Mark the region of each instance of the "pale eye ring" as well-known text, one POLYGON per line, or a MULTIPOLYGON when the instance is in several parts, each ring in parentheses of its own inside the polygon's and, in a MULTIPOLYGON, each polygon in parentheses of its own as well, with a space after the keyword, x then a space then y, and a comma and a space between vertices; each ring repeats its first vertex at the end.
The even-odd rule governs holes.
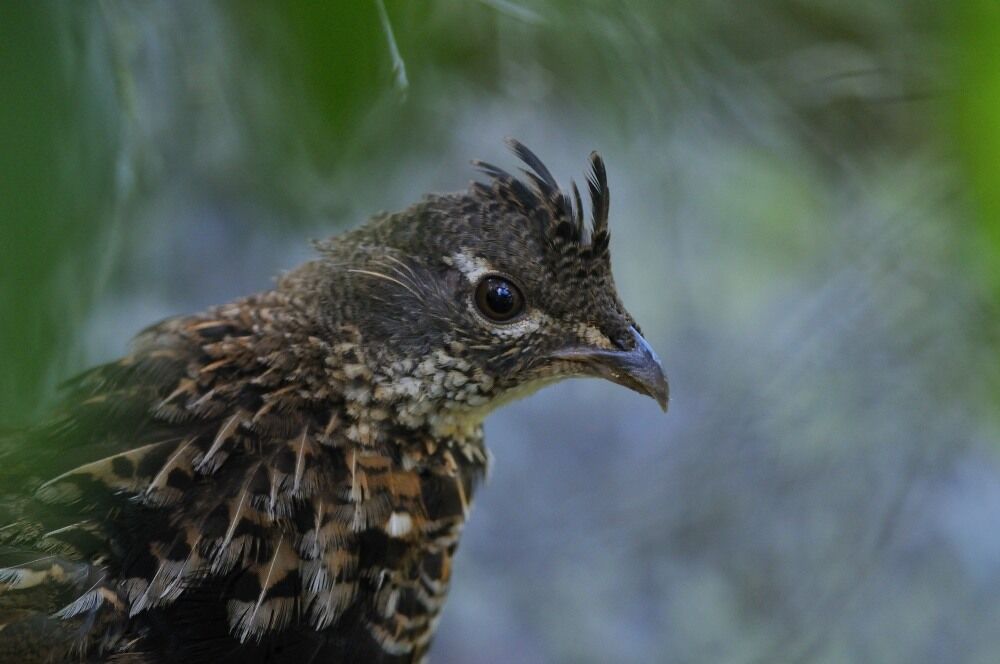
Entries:
POLYGON ((480 313, 490 320, 496 322, 509 322, 521 314, 525 308, 525 300, 520 290, 511 280, 499 275, 487 275, 482 278, 477 285, 475 293, 475 303, 480 313))

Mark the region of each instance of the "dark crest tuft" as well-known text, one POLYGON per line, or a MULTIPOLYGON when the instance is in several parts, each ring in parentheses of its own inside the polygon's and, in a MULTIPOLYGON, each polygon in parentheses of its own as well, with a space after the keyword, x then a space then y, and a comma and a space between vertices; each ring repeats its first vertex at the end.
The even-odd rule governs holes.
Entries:
POLYGON ((582 200, 575 182, 571 183, 571 194, 562 191, 550 171, 532 151, 515 139, 509 137, 505 142, 511 150, 527 167, 521 169, 528 180, 520 180, 506 171, 488 163, 474 160, 473 165, 493 181, 488 185, 478 182, 472 184, 472 192, 479 197, 502 201, 519 209, 528 217, 544 225, 545 231, 554 242, 575 244, 581 249, 590 249, 593 255, 598 255, 608 247, 608 220, 610 197, 605 166, 600 156, 595 151, 590 154, 591 170, 587 177, 592 209, 591 231, 588 238, 585 226, 582 200))

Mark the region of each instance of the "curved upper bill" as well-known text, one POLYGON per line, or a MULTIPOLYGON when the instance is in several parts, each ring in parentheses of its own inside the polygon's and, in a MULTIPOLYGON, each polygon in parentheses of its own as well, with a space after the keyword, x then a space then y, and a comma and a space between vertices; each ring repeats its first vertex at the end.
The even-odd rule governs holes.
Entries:
POLYGON ((580 363, 586 367, 585 373, 604 378, 655 399, 665 413, 669 400, 669 386, 661 364, 655 352, 634 327, 630 328, 636 343, 631 350, 612 350, 587 347, 576 347, 558 351, 552 355, 553 359, 567 360, 580 363))

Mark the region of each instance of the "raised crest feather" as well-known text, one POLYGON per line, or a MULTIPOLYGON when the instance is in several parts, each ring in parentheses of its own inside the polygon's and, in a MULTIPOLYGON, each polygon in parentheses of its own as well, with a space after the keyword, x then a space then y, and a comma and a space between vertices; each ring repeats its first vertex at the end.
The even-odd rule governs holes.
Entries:
POLYGON ((602 159, 597 152, 592 152, 590 156, 591 172, 588 176, 588 182, 592 204, 593 226, 594 234, 607 233, 607 229, 610 201, 610 194, 607 182, 606 168, 602 159))
POLYGON ((582 199, 574 182, 569 193, 562 191, 551 172, 534 152, 515 139, 509 137, 504 141, 519 160, 527 167, 522 170, 527 179, 522 181, 503 169, 485 162, 473 161, 473 165, 492 180, 493 187, 474 182, 470 191, 478 197, 499 199, 514 204, 529 218, 540 218, 547 233, 557 241, 566 241, 576 244, 583 250, 592 248, 597 256, 607 245, 610 196, 604 162, 596 152, 590 154, 590 172, 586 175, 591 203, 591 226, 589 237, 585 229, 582 199))

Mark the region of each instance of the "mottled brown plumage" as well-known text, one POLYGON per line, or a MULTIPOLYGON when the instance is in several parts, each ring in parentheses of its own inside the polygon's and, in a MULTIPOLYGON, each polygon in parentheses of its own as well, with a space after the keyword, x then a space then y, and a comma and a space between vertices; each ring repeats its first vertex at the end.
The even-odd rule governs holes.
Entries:
POLYGON ((473 184, 468 193, 429 197, 401 213, 378 216, 356 230, 318 245, 320 257, 283 276, 274 289, 188 316, 164 321, 141 333, 127 357, 74 378, 59 410, 45 427, 2 441, 0 478, 0 661, 225 662, 410 662, 423 660, 444 603, 459 534, 487 465, 480 421, 496 405, 573 374, 602 376, 666 401, 666 384, 658 362, 616 296, 608 256, 608 189, 602 161, 594 154, 589 182, 594 222, 586 228, 579 192, 564 194, 539 159, 515 141, 512 148, 529 168, 524 182, 491 165, 478 164, 490 181, 473 184))

